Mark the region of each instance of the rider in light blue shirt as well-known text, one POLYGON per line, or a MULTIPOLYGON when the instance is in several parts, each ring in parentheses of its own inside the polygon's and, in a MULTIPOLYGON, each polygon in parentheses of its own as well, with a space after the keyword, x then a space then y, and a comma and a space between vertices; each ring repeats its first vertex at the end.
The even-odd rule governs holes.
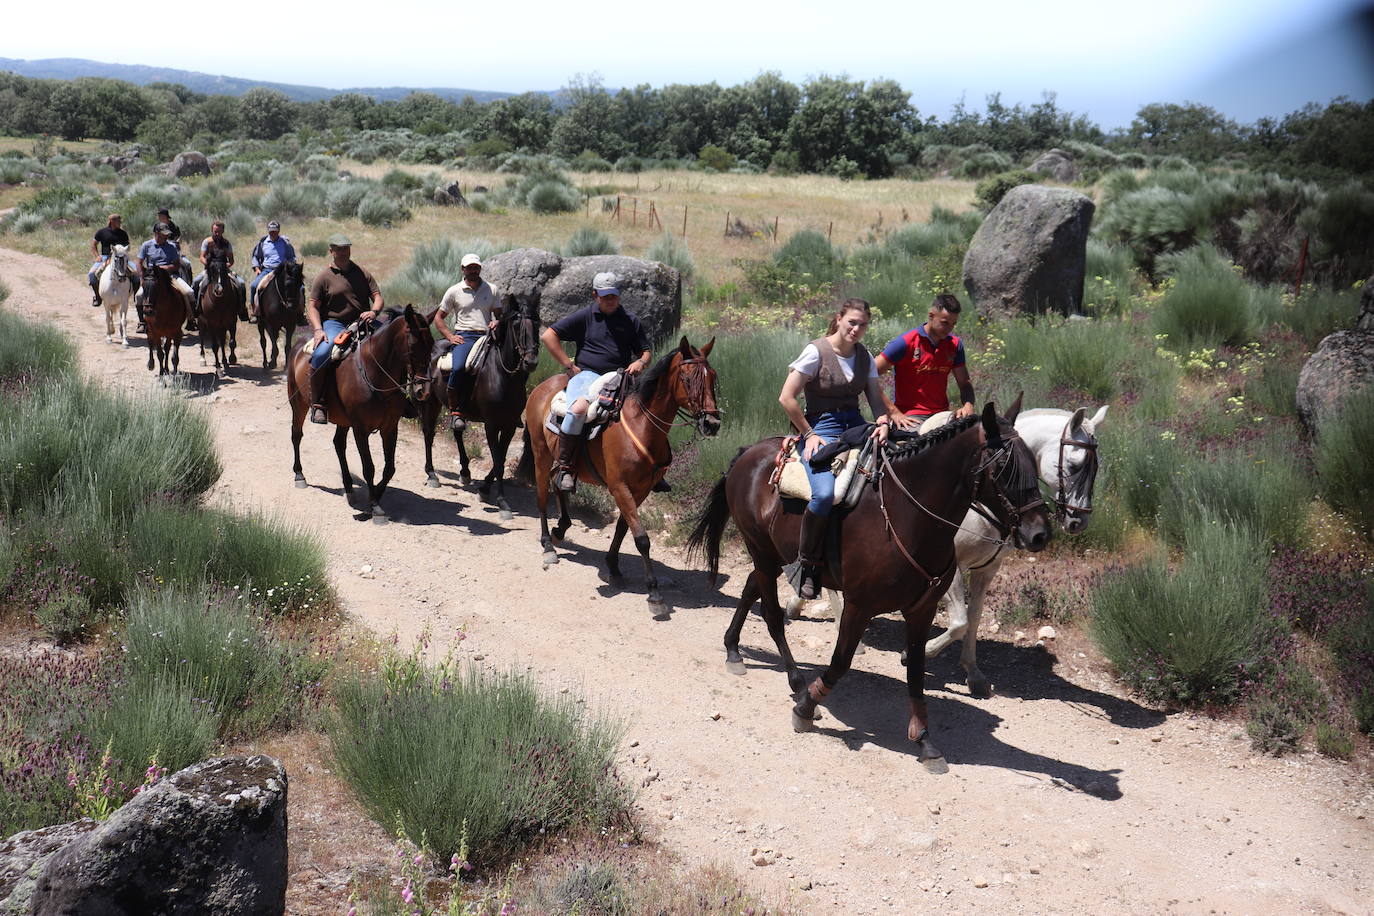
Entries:
POLYGON ((289 239, 280 234, 280 222, 274 219, 267 223, 267 234, 252 250, 250 262, 256 274, 250 284, 249 307, 249 323, 255 323, 257 319, 256 291, 262 278, 283 264, 296 262, 296 253, 289 239))

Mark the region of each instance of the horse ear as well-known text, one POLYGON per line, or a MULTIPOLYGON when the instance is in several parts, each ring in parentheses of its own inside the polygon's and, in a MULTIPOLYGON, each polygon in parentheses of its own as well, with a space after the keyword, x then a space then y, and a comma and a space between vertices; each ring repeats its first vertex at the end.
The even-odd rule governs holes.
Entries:
POLYGON ((991 440, 1000 438, 1000 431, 994 403, 989 401, 985 406, 981 416, 981 421, 986 439, 991 440))
POLYGON ((1091 430, 1094 435, 1105 419, 1108 410, 1108 406, 1104 404, 1088 422, 1091 430))
POLYGON ((1086 414, 1086 408, 1079 407, 1073 414, 1069 422, 1068 426, 1070 433, 1075 432, 1082 427, 1086 414))
POLYGON ((704 359, 708 357, 714 345, 715 338, 714 336, 700 349, 701 357, 704 359))
POLYGON ((1010 422, 1014 422, 1021 410, 1023 396, 1023 392, 1018 392, 1018 395, 1006 414, 1005 419, 1010 422))
POLYGON ((424 319, 426 326, 432 326, 434 323, 439 312, 439 307, 436 307, 425 315, 424 319))
POLYGON ((684 335, 681 339, 679 345, 679 349, 684 359, 688 359, 692 358, 692 349, 687 337, 684 335))

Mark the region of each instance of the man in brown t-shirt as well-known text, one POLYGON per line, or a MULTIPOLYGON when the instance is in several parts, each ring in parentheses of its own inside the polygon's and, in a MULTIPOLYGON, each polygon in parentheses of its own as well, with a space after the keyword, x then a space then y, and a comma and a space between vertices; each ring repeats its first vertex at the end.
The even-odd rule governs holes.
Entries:
POLYGON ((327 424, 328 420, 325 404, 333 381, 334 364, 329 358, 335 337, 355 321, 374 319, 384 306, 383 297, 375 280, 369 272, 351 260, 351 240, 337 233, 329 239, 329 252, 333 262, 316 276, 307 301, 306 316, 314 332, 311 345, 314 349, 310 362, 312 367, 310 420, 314 423, 327 424))

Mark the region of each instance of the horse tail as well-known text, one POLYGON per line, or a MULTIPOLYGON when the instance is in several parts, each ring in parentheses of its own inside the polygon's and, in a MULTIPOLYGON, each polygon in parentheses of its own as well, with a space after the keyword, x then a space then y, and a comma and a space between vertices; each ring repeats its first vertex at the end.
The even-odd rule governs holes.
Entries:
MULTIPOLYGON (((707 563, 710 583, 713 587, 717 583, 720 555, 720 545, 725 528, 730 519, 726 490, 729 467, 712 489, 705 505, 697 517, 687 541, 687 552, 689 557, 704 556, 707 563)), ((746 449, 742 447, 732 460, 730 468, 746 449)))
POLYGON ((532 447, 529 429, 525 427, 522 431, 522 452, 513 475, 514 480, 527 486, 534 486, 534 468, 532 447))

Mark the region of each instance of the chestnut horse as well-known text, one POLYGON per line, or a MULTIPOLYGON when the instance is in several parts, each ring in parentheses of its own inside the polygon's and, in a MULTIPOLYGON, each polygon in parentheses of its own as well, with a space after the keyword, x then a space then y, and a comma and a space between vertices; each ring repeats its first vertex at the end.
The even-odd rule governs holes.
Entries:
MULTIPOLYGON (((408 305, 403 309, 387 309, 388 321, 379 329, 372 332, 336 366, 333 389, 326 403, 329 420, 337 426, 333 439, 347 500, 352 504, 353 484, 346 456, 347 431, 352 430, 368 490, 367 514, 380 524, 386 521, 386 513, 377 505, 394 473, 398 425, 419 380, 424 377, 432 338, 429 329, 437 311, 424 316, 408 305), (371 432, 381 432, 384 463, 381 479, 374 484, 375 468, 368 443, 371 432)), ((291 439, 294 455, 295 486, 306 487, 300 456, 303 425, 309 408, 310 344, 308 337, 293 349, 287 359, 287 393, 292 412, 291 439)))
MULTIPOLYGON (((485 497, 495 483, 495 501, 503 519, 513 519, 513 512, 504 495, 503 484, 506 456, 527 402, 526 383, 539 358, 538 317, 535 308, 522 306, 514 296, 503 296, 503 310, 497 326, 491 333, 490 350, 480 366, 464 415, 466 419, 484 423, 492 468, 478 489, 485 497)), ((447 407, 447 373, 436 368, 430 369, 421 397, 420 414, 425 444, 426 486, 437 487, 441 484, 433 468, 432 445, 441 410, 447 407)), ((464 485, 470 484, 469 460, 461 431, 454 434, 461 463, 460 482, 464 485)))
MULTIPOLYGON (((714 436, 722 423, 716 403, 716 373, 707 360, 715 338, 697 351, 684 336, 678 345, 643 374, 635 391, 626 397, 618 420, 608 424, 597 437, 584 444, 577 479, 606 487, 620 512, 605 563, 613 580, 620 580, 619 550, 628 529, 644 561, 648 604, 657 620, 668 615, 650 559, 650 542, 636 511, 654 485, 660 481, 673 460, 668 434, 679 414, 702 435, 714 436)), ((568 376, 559 372, 532 390, 524 414, 529 446, 533 452, 534 482, 541 523, 541 542, 546 567, 559 561, 552 543, 562 540, 571 523, 566 492, 557 492, 560 517, 551 537, 548 522, 548 500, 554 457, 558 449, 558 435, 544 427, 551 400, 567 384, 568 376)))
POLYGON ((260 284, 257 291, 258 326, 264 369, 276 369, 279 352, 277 339, 279 332, 285 331, 282 348, 290 354, 295 329, 304 319, 303 265, 297 262, 280 265, 274 269, 272 278, 266 283, 260 284), (268 354, 268 339, 271 343, 270 360, 268 354))
POLYGON ((886 447, 881 453, 875 484, 868 484, 854 509, 831 518, 821 584, 843 590, 845 599, 836 644, 828 667, 808 686, 788 647, 776 587, 780 570, 797 555, 801 512, 784 504, 768 481, 782 440, 766 439, 741 451, 714 489, 689 538, 689 549, 705 552, 713 583, 719 566, 721 535, 732 517, 754 564, 725 637, 727 671, 745 674, 737 643, 744 620, 755 599, 762 599, 764 618, 782 659, 794 698, 793 725, 799 732, 813 728, 816 707, 849 669, 858 643, 873 616, 897 608, 905 617, 908 652, 906 668, 910 710, 907 732, 922 762, 943 757, 930 740, 923 688, 924 646, 938 601, 957 573, 953 538, 974 499, 988 506, 1028 550, 1042 550, 1050 539, 1049 512, 1040 494, 1034 458, 1012 425, 1021 403, 1019 398, 1006 418, 999 418, 989 403, 980 417, 963 418, 926 435, 886 447))
POLYGON ((183 327, 188 314, 187 298, 172 285, 171 274, 159 267, 150 266, 144 271, 142 280, 145 297, 143 311, 149 355, 147 365, 148 370, 154 369, 154 354, 157 359, 159 378, 169 373, 168 364, 170 355, 171 375, 179 373, 179 350, 183 336, 183 327))
POLYGON ((236 341, 238 293, 233 284, 225 257, 213 255, 208 261, 200 299, 201 315, 199 322, 200 353, 203 366, 207 339, 210 345, 216 373, 221 374, 228 366, 237 364, 236 353, 236 341))

